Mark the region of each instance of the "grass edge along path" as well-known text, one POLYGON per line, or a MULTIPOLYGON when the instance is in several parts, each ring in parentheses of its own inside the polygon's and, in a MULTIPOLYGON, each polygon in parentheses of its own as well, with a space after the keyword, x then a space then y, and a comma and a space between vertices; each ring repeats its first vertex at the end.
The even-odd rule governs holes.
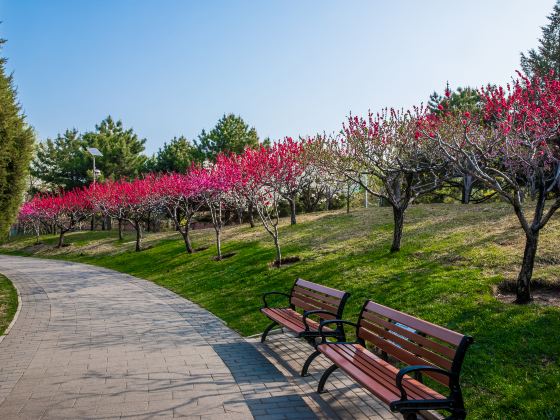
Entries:
MULTIPOLYGON (((80 232, 69 235, 67 248, 54 250, 55 237, 43 237, 44 245, 32 246, 33 238, 19 239, 0 248, 0 252, 70 260, 102 266, 150 280, 197 303, 219 316, 231 327, 246 335, 261 332, 268 321, 259 313, 261 293, 272 290, 288 291, 295 277, 299 277, 351 292, 344 318, 355 319, 362 303, 367 298, 474 337, 476 341, 467 354, 461 381, 470 418, 547 419, 560 418, 560 377, 559 354, 560 308, 533 304, 522 306, 501 302, 493 296, 493 287, 505 278, 510 279, 515 276, 522 250, 522 233, 508 209, 498 204, 474 206, 442 205, 415 205, 408 211, 401 253, 388 253, 391 235, 391 214, 388 208, 357 210, 348 215, 338 212, 302 216, 298 225, 289 227, 285 221, 280 231, 284 256, 301 256, 301 262, 278 269, 269 267, 275 253, 272 244, 263 229, 251 229, 245 226, 228 228, 224 233, 223 252, 236 252, 235 256, 219 262, 214 261, 213 230, 195 231, 193 237, 195 247, 210 246, 204 251, 187 256, 179 236, 173 233, 147 234, 145 245, 151 247, 139 254, 134 252, 130 233, 123 243, 116 240, 116 232, 80 232)), ((535 276, 548 282, 560 278, 560 262, 557 257, 557 245, 560 241, 560 221, 556 218, 543 234, 535 276)))
POLYGON ((0 273, 0 338, 4 333, 12 321, 17 311, 18 305, 18 298, 17 291, 11 281, 0 273))

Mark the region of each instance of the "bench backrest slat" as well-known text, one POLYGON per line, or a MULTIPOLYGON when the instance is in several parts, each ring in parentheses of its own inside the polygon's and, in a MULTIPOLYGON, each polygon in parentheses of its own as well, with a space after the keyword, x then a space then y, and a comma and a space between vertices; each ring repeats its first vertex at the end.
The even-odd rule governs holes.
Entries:
MULTIPOLYGON (((464 335, 456 332, 371 301, 366 301, 359 318, 358 337, 370 343, 390 356, 408 365, 429 365, 441 368, 448 371, 452 371, 457 353, 457 348, 463 341, 464 335)), ((444 385, 449 386, 449 380, 447 376, 431 372, 424 373, 444 385)))
POLYGON ((348 293, 301 279, 297 279, 292 289, 290 301, 295 307, 305 310, 325 310, 337 314, 337 316, 333 316, 326 314, 318 314, 321 319, 333 319, 341 316, 342 312, 348 293))

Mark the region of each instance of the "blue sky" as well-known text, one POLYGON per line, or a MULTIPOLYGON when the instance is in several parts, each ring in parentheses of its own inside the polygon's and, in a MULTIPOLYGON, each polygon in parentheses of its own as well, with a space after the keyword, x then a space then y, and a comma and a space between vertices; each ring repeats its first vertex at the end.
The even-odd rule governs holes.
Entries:
POLYGON ((268 136, 273 139, 338 130, 347 113, 359 114, 386 106, 407 107, 426 100, 435 89, 441 91, 448 79, 452 86, 506 83, 519 67, 519 53, 535 46, 554 4, 554 0, 384 1, 226 1, 118 0, 62 1, 0 0, 1 36, 9 40, 1 54, 8 57, 8 70, 13 71, 21 102, 31 124, 41 140, 73 127, 83 131, 90 130, 109 113, 147 139, 147 152, 151 153, 174 136, 182 134, 193 140, 203 128, 210 129, 224 113, 235 112, 256 128, 261 138, 268 136))

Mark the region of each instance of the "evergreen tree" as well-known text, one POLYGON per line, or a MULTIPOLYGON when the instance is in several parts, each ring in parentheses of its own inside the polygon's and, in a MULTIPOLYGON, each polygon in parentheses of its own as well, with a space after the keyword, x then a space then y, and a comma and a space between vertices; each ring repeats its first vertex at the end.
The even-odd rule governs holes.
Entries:
POLYGON ((556 78, 560 77, 560 0, 557 0, 552 12, 548 17, 549 24, 542 28, 542 37, 539 41, 539 45, 537 49, 530 49, 527 54, 521 53, 521 66, 524 72, 531 77, 537 74, 542 76, 547 75, 553 70, 556 78))
POLYGON ((83 138, 75 128, 58 135, 54 140, 49 139, 38 144, 35 158, 31 167, 32 174, 41 180, 52 190, 57 190, 61 188, 70 189, 87 185, 90 181, 92 166, 89 157, 86 153, 85 149, 87 145, 83 138))
POLYGON ((476 89, 468 87, 463 88, 459 87, 456 91, 452 92, 447 84, 444 95, 435 92, 431 94, 427 105, 431 112, 438 114, 442 112, 439 106, 445 104, 445 111, 454 111, 463 112, 468 111, 472 113, 478 109, 480 109, 481 103, 480 97, 476 89))
MULTIPOLYGON (((31 127, 26 124, 25 117, 17 100, 17 94, 12 75, 6 75, 6 58, 0 58, 0 238, 5 238, 9 231, 10 226, 13 222, 22 200, 26 185, 29 165, 32 155, 34 140, 34 133, 31 127)), ((0 48, 6 41, 0 39, 0 48)))
MULTIPOLYGON (((88 147, 95 147, 99 149, 104 156, 96 159, 96 167, 100 170, 103 177, 115 180, 123 178, 132 178, 138 176, 146 165, 147 159, 144 153, 146 139, 139 139, 132 128, 126 129, 123 127, 122 120, 114 121, 110 115, 97 126, 94 132, 84 133, 83 138, 88 147)), ((91 157, 86 155, 90 160, 91 166, 91 157)))
POLYGON ((232 152, 237 153, 241 153, 247 147, 256 147, 260 144, 255 128, 248 126, 241 117, 233 114, 223 115, 216 125, 210 132, 202 131, 198 138, 196 145, 198 153, 198 159, 202 160, 204 159, 215 160, 216 156, 221 152, 228 153, 232 152))
POLYGON ((174 137, 169 143, 165 142, 163 146, 158 151, 149 161, 147 167, 149 171, 162 172, 170 172, 185 173, 195 160, 197 153, 196 147, 183 136, 178 137, 174 137))

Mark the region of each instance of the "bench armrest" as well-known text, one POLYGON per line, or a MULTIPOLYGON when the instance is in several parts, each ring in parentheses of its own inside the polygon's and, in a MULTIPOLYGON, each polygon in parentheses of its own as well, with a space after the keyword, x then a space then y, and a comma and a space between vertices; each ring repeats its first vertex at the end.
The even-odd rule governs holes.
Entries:
POLYGON ((307 323, 307 318, 311 315, 322 314, 326 314, 334 316, 336 319, 337 315, 338 314, 325 310, 311 310, 307 311, 303 311, 303 322, 307 331, 309 331, 309 326, 307 323))
POLYGON ((401 393, 401 401, 406 401, 408 397, 406 391, 402 385, 402 381, 405 375, 409 374, 416 371, 428 371, 435 372, 439 374, 445 375, 453 379, 453 375, 448 371, 434 366, 424 365, 412 365, 401 369, 398 373, 396 377, 396 385, 401 393))
MULTIPOLYGON (((345 320, 336 319, 334 320, 330 320, 322 321, 320 324, 318 331, 321 337, 321 344, 328 344, 330 343, 326 340, 328 335, 323 332, 323 328, 327 325, 332 324, 336 324, 338 328, 339 327, 345 325, 349 325, 354 326, 357 330, 358 326, 356 323, 355 323, 345 320)), ((345 336, 343 332, 342 342, 343 341, 345 341, 345 336)), ((348 343, 351 344, 357 344, 357 342, 355 343, 348 343)))
POLYGON ((264 305, 263 308, 269 308, 267 300, 267 296, 272 295, 281 295, 287 297, 288 299, 289 300, 291 296, 282 292, 273 291, 265 293, 262 295, 263 305, 264 305))

